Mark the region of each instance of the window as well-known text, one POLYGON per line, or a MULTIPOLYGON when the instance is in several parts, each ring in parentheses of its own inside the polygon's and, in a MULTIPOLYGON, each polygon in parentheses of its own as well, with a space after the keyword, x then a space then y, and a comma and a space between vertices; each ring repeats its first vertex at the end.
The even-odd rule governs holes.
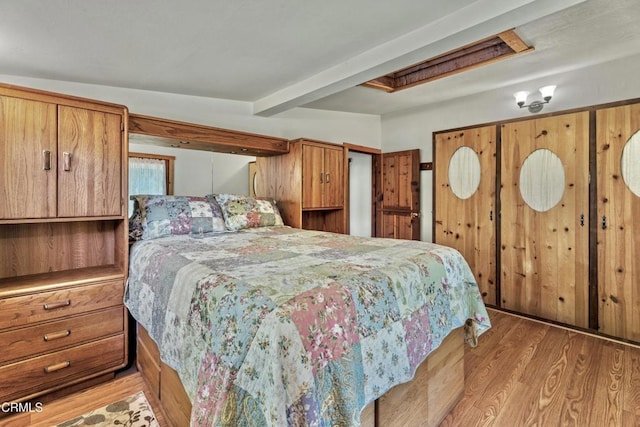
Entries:
MULTIPOLYGON (((160 155, 141 153, 129 153, 129 196, 140 194, 173 194, 173 177, 175 156, 160 155)), ((133 201, 129 200, 129 217, 133 212, 133 201)))

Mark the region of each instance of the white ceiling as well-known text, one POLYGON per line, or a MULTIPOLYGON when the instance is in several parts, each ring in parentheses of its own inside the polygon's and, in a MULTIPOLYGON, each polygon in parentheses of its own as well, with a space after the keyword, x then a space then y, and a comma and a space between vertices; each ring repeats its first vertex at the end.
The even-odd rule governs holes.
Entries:
POLYGON ((252 102, 255 114, 271 115, 297 106, 374 114, 384 114, 417 106, 486 91, 511 84, 640 53, 640 0, 397 0, 393 2, 378 0, 138 0, 134 1, 98 0, 1 0, 0 5, 0 74, 13 75, 201 96, 252 102), (356 86, 362 82, 514 27, 523 40, 534 47, 536 51, 392 94, 356 86))

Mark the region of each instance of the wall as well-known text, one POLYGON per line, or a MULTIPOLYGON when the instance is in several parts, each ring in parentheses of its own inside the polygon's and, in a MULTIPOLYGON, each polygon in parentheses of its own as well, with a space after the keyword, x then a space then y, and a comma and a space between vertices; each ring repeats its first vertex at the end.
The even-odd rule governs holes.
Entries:
MULTIPOLYGON (((524 109, 518 109, 512 94, 520 90, 536 91, 539 87, 551 84, 557 84, 556 93, 550 104, 544 107, 543 113, 554 112, 640 97, 640 80, 637 76, 640 65, 640 55, 632 57, 601 64, 580 70, 575 70, 482 93, 476 95, 424 107, 419 109, 386 115, 382 117, 382 151, 391 151, 420 148, 422 162, 432 162, 432 136, 433 132, 467 126, 477 125, 532 115, 524 109)), ((433 200, 433 173, 429 171, 421 171, 421 240, 432 241, 433 200)))

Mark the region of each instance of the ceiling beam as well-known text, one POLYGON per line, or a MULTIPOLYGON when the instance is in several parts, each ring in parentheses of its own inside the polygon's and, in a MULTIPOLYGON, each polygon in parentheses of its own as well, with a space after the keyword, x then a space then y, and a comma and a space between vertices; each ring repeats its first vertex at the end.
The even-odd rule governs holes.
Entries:
POLYGON ((527 23, 583 2, 587 0, 479 0, 442 18, 360 54, 348 60, 257 100, 253 104, 254 115, 271 116, 345 90, 431 57, 437 56, 501 32, 527 23))

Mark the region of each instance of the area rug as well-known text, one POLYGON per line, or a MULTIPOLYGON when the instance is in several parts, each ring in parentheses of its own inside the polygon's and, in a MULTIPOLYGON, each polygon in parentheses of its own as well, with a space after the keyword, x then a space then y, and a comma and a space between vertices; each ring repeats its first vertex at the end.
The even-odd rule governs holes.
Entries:
POLYGON ((142 391, 139 392, 120 401, 114 402, 85 414, 79 417, 64 422, 57 425, 57 427, 67 427, 90 426, 97 427, 116 426, 114 425, 129 427, 160 427, 148 401, 142 391))

